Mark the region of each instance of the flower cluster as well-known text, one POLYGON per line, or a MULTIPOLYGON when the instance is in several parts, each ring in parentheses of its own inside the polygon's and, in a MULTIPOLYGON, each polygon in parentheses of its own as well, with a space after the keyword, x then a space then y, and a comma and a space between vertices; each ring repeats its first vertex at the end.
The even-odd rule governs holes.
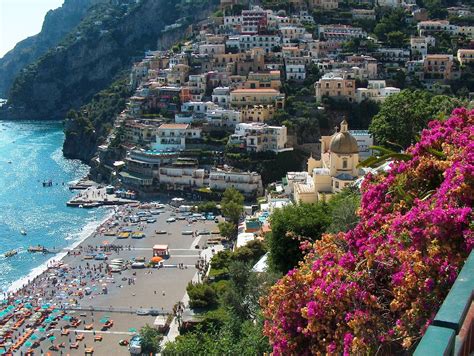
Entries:
POLYGON ((360 222, 352 231, 335 235, 326 235, 312 246, 298 268, 292 270, 277 283, 262 303, 266 320, 264 333, 270 338, 275 355, 304 354, 354 354, 382 352, 391 354, 412 348, 424 332, 438 309, 474 244, 474 232, 472 204, 474 199, 474 111, 469 112, 465 109, 456 109, 448 120, 431 122, 428 129, 423 131, 419 142, 408 149, 411 159, 404 162, 393 162, 388 173, 368 176, 363 183, 360 222))

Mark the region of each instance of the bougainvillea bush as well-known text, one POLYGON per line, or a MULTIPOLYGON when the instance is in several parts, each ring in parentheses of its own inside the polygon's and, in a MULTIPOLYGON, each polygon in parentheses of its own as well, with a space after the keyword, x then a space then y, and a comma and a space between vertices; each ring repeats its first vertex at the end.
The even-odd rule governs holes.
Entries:
POLYGON ((428 128, 422 132, 420 141, 407 150, 410 160, 393 162, 388 173, 369 175, 362 185, 362 199, 360 211, 360 222, 352 231, 335 235, 326 235, 312 246, 301 246, 307 250, 304 261, 280 280, 262 302, 266 319, 264 330, 273 345, 274 355, 345 354, 395 354, 412 349, 424 332, 447 294, 474 243, 472 202, 474 198, 474 110, 456 109, 447 121, 431 121, 428 128))

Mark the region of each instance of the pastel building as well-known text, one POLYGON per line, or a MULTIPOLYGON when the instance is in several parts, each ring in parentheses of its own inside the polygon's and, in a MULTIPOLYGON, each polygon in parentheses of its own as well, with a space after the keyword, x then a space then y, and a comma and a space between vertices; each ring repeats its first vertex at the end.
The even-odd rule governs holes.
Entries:
POLYGON ((307 177, 305 182, 298 181, 294 182, 293 197, 296 203, 312 203, 329 198, 332 195, 351 185, 361 176, 361 172, 357 166, 359 162, 359 149, 357 141, 349 131, 347 122, 343 120, 340 131, 331 136, 323 136, 321 139, 321 160, 316 160, 312 156, 308 159, 307 168, 307 177))
POLYGON ((155 142, 152 143, 152 149, 160 151, 169 151, 184 150, 186 146, 186 139, 196 139, 201 137, 201 129, 197 128, 193 128, 188 124, 162 124, 156 131, 156 135, 155 142))

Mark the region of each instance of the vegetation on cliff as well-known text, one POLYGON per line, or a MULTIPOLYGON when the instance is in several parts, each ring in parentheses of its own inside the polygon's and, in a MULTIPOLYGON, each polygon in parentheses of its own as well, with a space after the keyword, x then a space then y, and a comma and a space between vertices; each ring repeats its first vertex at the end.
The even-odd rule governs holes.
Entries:
POLYGON ((165 27, 179 20, 184 25, 180 28, 185 31, 186 25, 198 20, 212 8, 215 2, 199 1, 143 0, 139 2, 131 1, 100 3, 91 7, 83 20, 58 46, 50 50, 38 60, 25 68, 16 78, 8 98, 8 106, 13 107, 9 114, 13 117, 28 117, 32 119, 40 119, 63 118, 70 109, 78 109, 90 100, 99 91, 110 85, 119 72, 130 68, 134 60, 142 58, 145 50, 157 48, 157 41, 165 27))

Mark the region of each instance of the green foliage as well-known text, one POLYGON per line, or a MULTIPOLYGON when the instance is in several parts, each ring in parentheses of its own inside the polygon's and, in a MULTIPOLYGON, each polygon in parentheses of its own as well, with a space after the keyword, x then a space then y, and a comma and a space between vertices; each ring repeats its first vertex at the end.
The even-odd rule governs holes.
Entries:
POLYGON ((360 206, 360 199, 361 199, 359 191, 355 189, 346 188, 329 200, 328 204, 332 222, 327 229, 327 233, 332 233, 345 232, 355 227, 359 221, 357 211, 360 206))
POLYGON ((223 215, 228 218, 236 227, 238 223, 241 215, 243 211, 243 206, 244 198, 242 194, 234 188, 231 187, 226 189, 223 196, 221 203, 221 208, 223 215))
POLYGON ((200 283, 194 284, 190 282, 187 287, 187 292, 189 296, 190 300, 189 304, 191 308, 214 308, 217 304, 217 294, 215 290, 211 286, 206 283, 200 283))
POLYGON ((215 214, 219 213, 218 212, 217 203, 213 201, 207 201, 198 205, 198 211, 202 213, 203 212, 211 212, 215 214))
POLYGON ((374 29, 374 33, 380 41, 389 41, 389 34, 392 34, 392 38, 396 32, 397 34, 394 39, 397 38, 400 40, 400 36, 397 32, 401 32, 402 34, 409 35, 411 31, 411 27, 407 25, 406 20, 406 14, 403 8, 398 8, 394 9, 391 9, 382 16, 381 20, 377 24, 374 29))
POLYGON ((236 230, 237 232, 237 227, 234 223, 225 221, 221 222, 219 222, 218 225, 219 231, 221 236, 229 240, 231 240, 235 238, 236 230))
POLYGON ((158 330, 148 325, 146 325, 140 329, 141 345, 143 355, 144 354, 154 354, 160 351, 160 342, 162 337, 158 330))
POLYGON ((443 119, 456 107, 464 106, 464 103, 458 99, 443 95, 434 95, 428 91, 420 90, 403 90, 398 94, 391 96, 385 100, 381 107, 380 111, 373 119, 369 129, 378 144, 385 146, 391 145, 392 146, 405 148, 415 141, 421 130, 427 127, 428 120, 437 119, 443 119))
POLYGON ((327 229, 331 223, 331 219, 328 213, 328 207, 326 203, 317 203, 315 204, 302 204, 287 206, 281 209, 276 209, 270 217, 272 232, 267 235, 269 251, 269 262, 272 270, 282 273, 284 273, 296 266, 301 259, 303 255, 300 249, 300 242, 305 241, 314 241, 320 238, 327 229))

